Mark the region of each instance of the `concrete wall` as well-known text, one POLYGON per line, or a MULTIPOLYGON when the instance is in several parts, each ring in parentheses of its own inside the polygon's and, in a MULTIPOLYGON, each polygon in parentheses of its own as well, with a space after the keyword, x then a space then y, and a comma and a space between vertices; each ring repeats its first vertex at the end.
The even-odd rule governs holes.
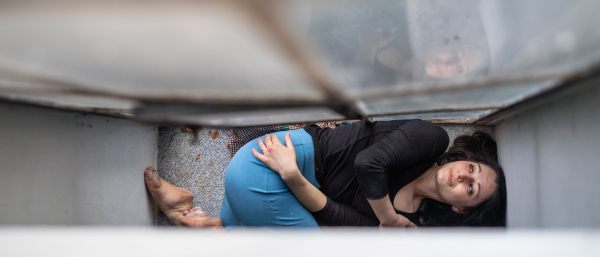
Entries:
POLYGON ((0 225, 150 225, 155 223, 153 203, 148 196, 143 179, 143 170, 147 166, 156 164, 156 127, 125 120, 92 115, 87 115, 0 102, 0 225))
POLYGON ((506 172, 508 195, 508 227, 600 227, 600 92, 600 79, 592 79, 572 86, 566 90, 550 97, 535 107, 525 110, 499 123, 496 127, 496 135, 498 140, 500 160, 506 172))

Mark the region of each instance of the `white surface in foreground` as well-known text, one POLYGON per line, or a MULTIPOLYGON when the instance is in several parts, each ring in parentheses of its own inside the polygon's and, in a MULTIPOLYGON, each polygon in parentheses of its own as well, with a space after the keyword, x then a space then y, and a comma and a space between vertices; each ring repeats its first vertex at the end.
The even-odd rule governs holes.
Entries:
POLYGON ((0 247, 3 256, 187 256, 191 254, 195 256, 283 256, 287 257, 342 256, 482 256, 490 257, 497 256, 600 256, 600 231, 596 230, 439 230, 421 229, 414 231, 340 230, 328 230, 319 232, 247 230, 222 232, 186 229, 98 228, 36 228, 6 227, 0 229, 0 247))

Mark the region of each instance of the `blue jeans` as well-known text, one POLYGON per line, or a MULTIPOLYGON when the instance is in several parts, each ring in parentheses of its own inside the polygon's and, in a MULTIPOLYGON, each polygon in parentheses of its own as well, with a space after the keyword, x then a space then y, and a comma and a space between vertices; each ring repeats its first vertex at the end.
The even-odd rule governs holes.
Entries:
MULTIPOLYGON (((253 148, 262 153, 258 146, 257 138, 242 147, 231 160, 226 172, 225 181, 225 194, 219 216, 223 221, 224 227, 229 228, 237 226, 263 226, 286 227, 318 227, 317 223, 309 211, 301 205, 278 174, 252 155, 251 149, 253 148)), ((312 184, 318 188, 320 187, 315 177, 314 148, 311 136, 305 130, 293 130, 274 133, 285 146, 284 136, 289 132, 295 148, 298 167, 305 178, 312 184)))

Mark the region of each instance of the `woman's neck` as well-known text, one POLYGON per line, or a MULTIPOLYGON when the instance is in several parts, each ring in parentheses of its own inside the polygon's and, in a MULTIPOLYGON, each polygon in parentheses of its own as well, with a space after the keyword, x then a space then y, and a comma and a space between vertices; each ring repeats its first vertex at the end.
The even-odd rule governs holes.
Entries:
POLYGON ((437 189, 437 174, 440 167, 435 162, 429 169, 415 180, 414 189, 414 199, 420 199, 429 198, 434 200, 439 201, 440 199, 439 193, 437 189))
POLYGON ((424 198, 430 198, 436 200, 440 198, 437 192, 436 182, 437 174, 439 167, 435 162, 429 169, 416 179, 401 189, 395 197, 393 205, 398 210, 406 212, 416 212, 421 202, 424 198))

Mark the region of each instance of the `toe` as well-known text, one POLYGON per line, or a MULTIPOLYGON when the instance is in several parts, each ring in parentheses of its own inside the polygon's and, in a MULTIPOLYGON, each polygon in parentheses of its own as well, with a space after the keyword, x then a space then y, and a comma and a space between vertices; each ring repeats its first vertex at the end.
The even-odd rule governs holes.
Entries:
POLYGON ((145 176, 146 176, 152 179, 157 176, 157 172, 155 168, 151 166, 150 166, 146 168, 144 172, 145 176))
POLYGON ((148 189, 152 191, 157 190, 160 188, 161 184, 159 177, 156 170, 152 167, 147 167, 144 172, 144 175, 145 181, 148 187, 148 189))
POLYGON ((151 176, 154 171, 157 171, 153 168, 155 167, 149 166, 145 169, 145 171, 144 172, 146 176, 151 176))

